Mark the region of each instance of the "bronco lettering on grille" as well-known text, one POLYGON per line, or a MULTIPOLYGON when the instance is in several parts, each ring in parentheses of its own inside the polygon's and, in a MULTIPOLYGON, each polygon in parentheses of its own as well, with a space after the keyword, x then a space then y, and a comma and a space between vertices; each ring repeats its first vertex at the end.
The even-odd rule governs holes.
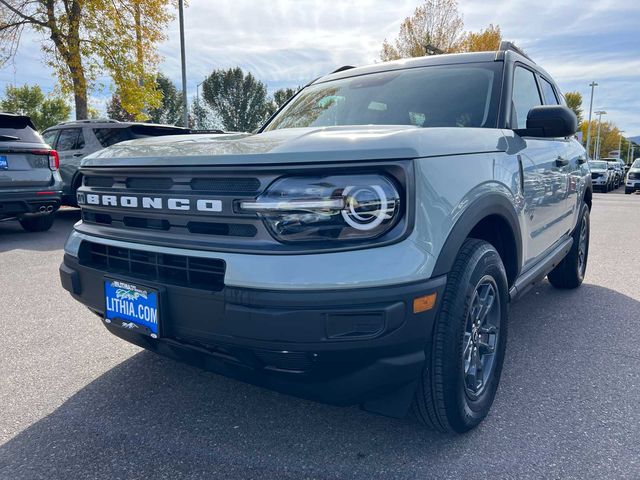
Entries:
POLYGON ((193 205, 195 205, 195 210, 202 212, 222 212, 222 201, 217 199, 203 198, 194 199, 194 203, 190 198, 176 198, 124 195, 102 194, 86 194, 83 192, 78 192, 77 199, 79 205, 87 205, 132 208, 155 209, 181 210, 186 211, 191 210, 193 205))

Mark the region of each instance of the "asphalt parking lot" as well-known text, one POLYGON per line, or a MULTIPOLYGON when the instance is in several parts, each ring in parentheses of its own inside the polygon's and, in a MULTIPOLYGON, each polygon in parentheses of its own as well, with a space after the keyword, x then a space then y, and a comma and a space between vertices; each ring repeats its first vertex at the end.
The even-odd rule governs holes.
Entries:
POLYGON ((440 436, 407 422, 370 415, 353 408, 334 408, 274 393, 155 356, 111 336, 94 316, 76 302, 59 286, 58 269, 66 236, 79 216, 76 209, 62 211, 51 232, 39 234, 25 234, 15 222, 0 224, 0 479, 131 478, 319 479, 516 478, 640 478, 640 196, 619 192, 594 195, 590 258, 585 284, 576 291, 556 291, 545 282, 512 308, 506 365, 492 413, 478 429, 462 437, 440 436))

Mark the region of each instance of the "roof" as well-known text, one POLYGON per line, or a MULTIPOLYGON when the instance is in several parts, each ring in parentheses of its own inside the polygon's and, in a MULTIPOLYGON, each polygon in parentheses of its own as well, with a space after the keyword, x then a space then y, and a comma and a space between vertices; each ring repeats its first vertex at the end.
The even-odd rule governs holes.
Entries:
POLYGON ((317 83, 366 74, 427 66, 446 65, 501 61, 518 61, 536 69, 549 76, 545 71, 520 49, 511 42, 502 41, 500 45, 500 50, 496 51, 478 52, 435 55, 430 55, 378 63, 358 67, 344 66, 329 74, 317 79, 312 83, 317 83))

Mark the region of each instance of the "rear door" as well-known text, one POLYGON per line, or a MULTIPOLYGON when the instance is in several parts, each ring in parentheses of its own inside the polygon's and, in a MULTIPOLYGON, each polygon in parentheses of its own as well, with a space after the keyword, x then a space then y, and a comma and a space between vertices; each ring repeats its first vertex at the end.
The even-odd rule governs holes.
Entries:
POLYGON ((32 187, 36 188, 50 185, 52 181, 52 172, 49 167, 48 150, 28 117, 15 115, 0 114, 0 191, 4 191, 32 187))
POLYGON ((56 145, 56 149, 60 157, 60 166, 59 170, 64 184, 63 188, 65 193, 69 193, 69 189, 71 188, 74 176, 78 169, 82 158, 84 154, 83 150, 85 145, 82 128, 78 127, 62 128, 57 138, 56 145))
MULTIPOLYGON (((522 137, 525 147, 521 154, 524 179, 525 219, 527 230, 527 237, 525 257, 525 267, 539 259, 548 250, 561 239, 565 232, 568 174, 568 169, 557 161, 560 154, 558 143, 555 139, 531 137, 522 137)), ((526 121, 529 110, 535 106, 543 104, 543 100, 534 71, 520 64, 516 64, 513 72, 511 129, 526 129, 526 121)))

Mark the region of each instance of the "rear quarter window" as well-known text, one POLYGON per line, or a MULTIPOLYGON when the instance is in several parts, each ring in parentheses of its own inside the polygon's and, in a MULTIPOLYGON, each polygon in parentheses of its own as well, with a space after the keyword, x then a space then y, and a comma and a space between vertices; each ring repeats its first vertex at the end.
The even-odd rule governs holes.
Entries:
POLYGON ((108 147, 117 143, 128 140, 132 140, 133 136, 129 128, 94 128, 93 132, 98 140, 102 147, 108 147))

